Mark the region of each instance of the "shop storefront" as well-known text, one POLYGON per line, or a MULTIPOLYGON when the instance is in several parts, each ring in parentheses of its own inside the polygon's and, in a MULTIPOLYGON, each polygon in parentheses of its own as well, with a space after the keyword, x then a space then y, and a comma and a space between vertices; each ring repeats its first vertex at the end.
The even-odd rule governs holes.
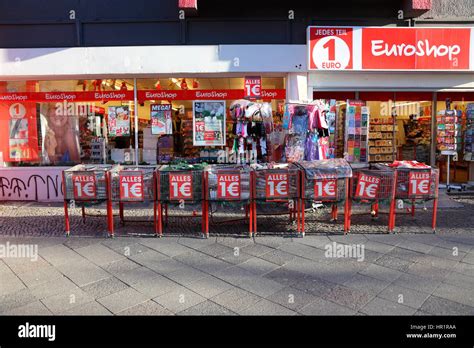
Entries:
POLYGON ((367 162, 390 162, 394 160, 415 160, 440 167, 442 183, 447 181, 447 160, 450 156, 450 180, 463 183, 474 180, 474 167, 472 153, 472 110, 474 106, 474 80, 471 75, 474 68, 473 34, 472 28, 437 28, 309 27, 308 32, 308 53, 309 57, 308 94, 314 99, 336 99, 340 135, 338 155, 352 159, 354 152, 368 151, 367 162), (348 100, 357 100, 367 106, 370 113, 367 134, 359 135, 358 125, 347 119, 348 100), (359 143, 368 140, 365 148, 359 143))

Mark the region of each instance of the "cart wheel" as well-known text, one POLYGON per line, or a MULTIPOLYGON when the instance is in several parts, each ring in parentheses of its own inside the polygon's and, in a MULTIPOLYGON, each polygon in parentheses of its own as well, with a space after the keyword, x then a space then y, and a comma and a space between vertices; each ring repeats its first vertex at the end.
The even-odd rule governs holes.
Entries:
POLYGON ((253 238, 253 233, 251 232, 250 231, 249 236, 250 239, 253 238))
POLYGON ((301 232, 298 236, 299 238, 303 238, 305 236, 305 232, 301 232))
POLYGON ((65 237, 69 237, 70 235, 70 231, 66 231, 65 233, 65 237))
POLYGON ((435 231, 437 230, 433 229, 432 232, 434 234, 437 232, 435 231))
POLYGON ((209 237, 209 235, 208 234, 202 233, 202 238, 204 239, 208 239, 209 237))

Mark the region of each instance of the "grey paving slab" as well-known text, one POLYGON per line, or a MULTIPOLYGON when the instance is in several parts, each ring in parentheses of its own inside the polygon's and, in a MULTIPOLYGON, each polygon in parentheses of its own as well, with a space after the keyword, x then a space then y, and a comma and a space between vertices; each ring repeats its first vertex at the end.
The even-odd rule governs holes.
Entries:
POLYGON ((364 246, 366 250, 369 250, 377 252, 381 254, 383 254, 387 253, 392 250, 395 246, 389 244, 381 243, 372 240, 368 240, 364 242, 364 246))
POLYGON ((213 297, 231 288, 232 285, 220 279, 213 276, 209 276, 198 280, 194 282, 189 283, 186 287, 198 294, 208 299, 213 297))
POLYGON ((415 263, 411 265, 407 271, 407 273, 415 275, 420 277, 427 278, 434 280, 441 281, 450 273, 450 271, 442 268, 439 268, 427 263, 415 263))
POLYGON ((240 248, 237 253, 234 249, 234 252, 230 254, 225 254, 218 257, 217 256, 218 259, 234 265, 237 265, 250 259, 254 257, 253 255, 243 252, 240 248))
POLYGON ((456 261, 460 261, 466 256, 466 252, 460 251, 458 246, 455 246, 451 248, 446 248, 438 247, 436 246, 431 249, 428 254, 431 255, 438 257, 452 260, 456 261))
POLYGON ((290 254, 301 257, 316 261, 324 260, 326 258, 325 254, 325 250, 317 248, 303 244, 297 243, 286 243, 279 248, 279 250, 282 250, 290 254))
POLYGON ((196 305, 202 302, 206 301, 206 298, 184 287, 178 287, 172 291, 152 299, 156 302, 165 308, 174 313, 178 313, 186 309, 196 305))
POLYGON ((139 304, 124 310, 115 314, 119 315, 147 315, 160 316, 175 315, 173 313, 157 303, 151 300, 140 304, 139 304))
POLYGON ((87 238, 75 236, 69 236, 62 244, 74 250, 76 249, 85 247, 97 244, 102 244, 103 240, 99 238, 87 238))
POLYGON ((10 293, 6 295, 0 296, 0 313, 5 314, 10 311, 18 307, 21 307, 27 304, 37 301, 37 298, 30 289, 23 289, 16 292, 10 293))
POLYGON ((186 253, 192 250, 192 249, 184 245, 178 243, 178 238, 160 238, 158 239, 145 239, 141 240, 140 244, 144 245, 150 248, 170 257, 174 257, 181 254, 186 253))
POLYGON ((295 258, 296 256, 292 254, 285 252, 285 251, 277 249, 261 255, 260 254, 259 258, 280 266, 284 265, 295 258))
POLYGON ((184 237, 178 239, 178 244, 180 244, 187 247, 192 249, 199 250, 199 249, 212 244, 216 242, 216 238, 215 237, 207 239, 200 238, 184 237))
POLYGON ((129 238, 125 238, 121 239, 116 238, 111 241, 106 241, 102 243, 117 253, 126 257, 128 257, 143 253, 151 249, 140 243, 140 239, 129 240, 129 238))
POLYGON ((181 286, 177 283, 160 275, 155 275, 154 277, 150 277, 144 278, 138 282, 132 284, 132 287, 141 293, 145 295, 150 298, 153 298, 161 295, 180 287, 181 286))
POLYGON ((462 262, 460 262, 456 264, 451 270, 455 272, 461 273, 467 276, 474 277, 474 265, 462 262))
POLYGON ((31 292, 36 298, 41 299, 47 298, 56 295, 69 292, 77 287, 71 280, 65 277, 61 277, 56 279, 55 279, 48 282, 29 288, 31 292))
POLYGON ((81 255, 64 245, 60 244, 58 245, 52 246, 44 248, 39 248, 38 252, 44 259, 50 263, 55 266, 59 266, 65 264, 75 263, 83 261, 85 259, 81 255))
POLYGON ((443 298, 463 304, 474 308, 474 293, 473 289, 467 289, 455 286, 449 284, 441 283, 436 289, 433 293, 433 295, 439 297, 443 298))
POLYGON ((96 243, 91 245, 80 248, 75 249, 76 252, 97 265, 102 266, 108 264, 112 262, 121 260, 125 258, 124 254, 120 254, 101 244, 96 243))
POLYGON ((425 253, 420 252, 404 248, 401 248, 400 245, 396 247, 395 247, 385 255, 393 257, 400 259, 409 261, 413 262, 417 262, 419 259, 424 257, 425 253))
POLYGON ((301 279, 293 284, 292 286, 300 290, 308 292, 315 296, 322 296, 331 291, 335 288, 338 284, 330 282, 320 278, 312 277, 306 277, 301 279))
POLYGON ((77 316, 86 315, 95 315, 99 316, 112 315, 112 313, 99 303, 95 301, 92 301, 79 306, 74 307, 68 310, 61 313, 61 315, 77 316))
POLYGON ((375 263, 381 266, 393 269, 401 272, 405 272, 408 270, 409 266, 413 264, 413 262, 411 261, 406 260, 390 256, 386 254, 375 261, 375 263))
POLYGON ((416 309, 394 302, 390 301, 377 297, 372 300, 360 310, 363 313, 370 315, 413 315, 416 311, 416 309))
POLYGON ((182 266, 183 268, 183 263, 180 262, 171 258, 167 258, 167 259, 155 261, 147 262, 144 265, 148 268, 162 275, 166 275, 173 272, 178 271, 182 266))
POLYGON ((432 315, 474 315, 474 307, 464 305, 460 303, 443 298, 435 296, 430 296, 423 304, 421 307, 422 311, 429 313, 432 315))
POLYGON ((210 315, 214 316, 219 315, 224 315, 226 316, 231 315, 235 315, 237 314, 224 307, 219 305, 214 302, 207 300, 196 305, 179 312, 178 315, 210 315))
POLYGON ((474 241, 472 237, 466 238, 466 236, 459 236, 453 235, 451 236, 441 236, 436 244, 436 247, 447 249, 453 252, 453 248, 457 248, 459 251, 466 252, 473 250, 474 246, 474 241))
POLYGON ((366 305, 373 297, 373 296, 365 292, 354 289, 347 287, 338 285, 333 287, 330 292, 327 292, 321 296, 323 299, 337 303, 343 306, 348 307, 355 310, 358 310, 366 305))
POLYGON ((386 288, 390 283, 390 281, 378 279, 360 274, 356 274, 355 276, 351 278, 344 282, 344 286, 358 290, 370 294, 374 296, 378 294, 386 288))
POLYGON ((274 249, 267 246, 260 244, 251 244, 247 246, 246 246, 241 249, 244 253, 249 254, 255 256, 259 256, 268 252, 272 251, 274 249))
POLYGON ((439 257, 431 255, 426 255, 426 256, 418 260, 418 263, 422 263, 433 267, 440 268, 447 270, 451 270, 455 267, 458 262, 459 261, 439 257))
POLYGON ((86 293, 78 287, 77 287, 64 292, 42 299, 41 301, 52 313, 57 314, 62 314, 67 311, 75 307, 84 305, 86 303, 94 301, 94 298, 86 293))
POLYGON ((465 255, 465 256, 462 260, 463 263, 466 263, 474 265, 474 253, 472 252, 470 252, 465 255))
POLYGON ((239 313, 253 305, 262 299, 261 297, 244 290, 236 288, 232 288, 218 295, 211 298, 212 301, 223 306, 236 313, 239 313))
POLYGON ((158 276, 159 275, 155 272, 145 267, 141 266, 141 267, 136 268, 122 272, 116 273, 115 276, 123 282, 129 285, 132 285, 141 281, 158 276))
POLYGON ((58 270, 70 279, 77 285, 81 287, 94 282, 110 277, 109 273, 108 273, 98 266, 91 262, 85 259, 83 259, 77 262, 63 263, 57 266, 58 270))
POLYGON ((407 306, 417 309, 421 307, 424 302, 431 294, 395 285, 390 285, 377 295, 378 297, 407 306))
POLYGON ((129 287, 129 286, 118 279, 114 277, 110 277, 105 279, 92 283, 82 287, 82 290, 89 294, 91 296, 96 299, 107 296, 116 292, 121 291, 129 287))
POLYGON ((297 315, 296 311, 293 311, 288 308, 267 300, 263 299, 258 302, 239 313, 239 314, 244 315, 276 315, 283 316, 297 315))
POLYGON ((17 275, 26 286, 31 287, 45 283, 49 282, 52 280, 59 278, 63 276, 56 268, 52 266, 47 266, 49 267, 42 268, 38 270, 33 270, 29 272, 17 273, 17 275))
POLYGON ((297 311, 304 315, 320 315, 324 316, 333 315, 353 315, 357 312, 355 310, 330 301, 325 300, 321 298, 317 298, 313 301, 299 310, 297 311))
POLYGON ((234 249, 232 248, 216 242, 216 243, 205 246, 204 247, 199 249, 199 252, 206 254, 213 257, 217 257, 219 256, 232 254, 234 253, 234 249))
POLYGON ((39 301, 34 301, 36 302, 31 302, 25 305, 19 306, 21 307, 16 307, 10 310, 3 313, 1 314, 4 315, 13 315, 26 316, 39 315, 37 316, 46 315, 52 315, 52 312, 48 310, 48 309, 44 304, 39 301))
POLYGON ((260 258, 254 257, 238 265, 238 267, 245 269, 259 275, 264 275, 262 274, 268 273, 280 267, 279 265, 272 263, 260 258))
POLYGON ((296 238, 292 240, 293 242, 303 244, 324 250, 325 246, 330 243, 332 242, 328 236, 321 236, 309 235, 311 236, 307 236, 304 238, 296 238))
POLYGON ((21 280, 14 274, 10 272, 11 273, 5 273, 1 275, 2 278, 0 284, 0 296, 1 296, 14 292, 18 291, 25 288, 25 286, 21 280))
POLYGON ((318 298, 309 292, 300 290, 296 288, 290 287, 286 287, 281 290, 267 297, 267 299, 273 302, 290 309, 294 311, 297 311, 306 306, 318 298))
POLYGON ((168 274, 167 273, 167 277, 176 282, 184 286, 185 286, 197 280, 204 278, 208 276, 208 274, 196 269, 189 266, 183 265, 184 266, 175 271, 168 274))
POLYGON ((412 289, 430 294, 435 290, 441 281, 437 280, 410 274, 403 274, 392 283, 395 285, 400 286, 406 288, 412 289))
POLYGON ((455 286, 474 291, 474 277, 467 276, 461 273, 456 272, 452 272, 447 275, 443 281, 445 283, 455 286))
POLYGON ((145 266, 151 269, 153 269, 158 263, 162 261, 169 260, 169 257, 158 252, 154 250, 148 250, 148 251, 130 256, 129 259, 143 266, 145 266))
MULTIPOLYGON (((424 243, 421 243, 414 240, 408 239, 404 239, 399 243, 398 243, 397 247, 425 254, 430 252, 433 248, 435 242, 430 243, 428 239, 428 238, 425 237, 419 240, 424 241, 424 243)), ((438 239, 436 239, 436 242, 438 242, 438 239)))
POLYGON ((301 280, 303 276, 301 273, 286 269, 287 268, 281 267, 280 268, 265 274, 264 277, 270 279, 271 279, 279 283, 289 286, 301 280))
POLYGON ((105 307, 110 311, 115 314, 124 310, 145 302, 150 299, 136 290, 132 288, 127 288, 127 289, 120 291, 99 299, 97 301, 105 307))
POLYGON ((133 261, 128 259, 123 259, 125 260, 116 261, 102 266, 103 269, 109 273, 114 274, 116 274, 126 272, 140 267, 141 266, 137 263, 133 261))
POLYGON ((267 297, 277 292, 286 286, 267 278, 259 277, 261 278, 246 278, 242 279, 239 283, 235 284, 241 288, 262 297, 267 297))
POLYGON ((20 274, 29 272, 40 271, 51 266, 47 261, 38 255, 37 258, 32 259, 30 258, 3 258, 3 260, 10 270, 11 269, 15 274, 20 274))
POLYGON ((248 245, 254 244, 254 240, 246 237, 217 237, 216 240, 217 243, 227 246, 233 249, 236 247, 241 248, 248 245))

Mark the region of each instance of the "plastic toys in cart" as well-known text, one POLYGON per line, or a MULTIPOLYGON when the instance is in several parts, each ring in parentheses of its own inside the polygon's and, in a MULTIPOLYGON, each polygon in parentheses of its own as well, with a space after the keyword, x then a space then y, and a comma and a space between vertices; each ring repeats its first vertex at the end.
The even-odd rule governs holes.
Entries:
MULTIPOLYGON (((300 184, 300 177, 299 168, 294 164, 266 163, 268 164, 252 164, 254 179, 254 196, 252 204, 253 210, 254 225, 253 232, 257 233, 257 217, 260 216, 272 217, 270 216, 289 214, 289 223, 297 222, 297 232, 300 232, 302 226, 300 216, 298 213, 299 208, 300 184)), ((273 223, 277 219, 272 219, 273 223)))
POLYGON ((338 216, 338 206, 344 206, 344 232, 348 232, 349 227, 348 222, 349 215, 348 206, 348 199, 349 181, 352 176, 352 168, 346 160, 340 159, 330 159, 311 161, 303 161, 297 164, 301 169, 301 177, 302 187, 300 207, 300 211, 302 222, 302 227, 301 229, 303 236, 305 232, 305 213, 306 207, 315 205, 320 206, 329 205, 331 208, 331 220, 336 221, 338 216))
POLYGON ((176 220, 176 224, 180 221, 184 221, 183 228, 188 228, 194 224, 189 220, 201 217, 202 229, 202 236, 208 237, 205 217, 207 216, 205 201, 205 189, 204 170, 208 164, 188 164, 184 162, 161 166, 156 172, 157 204, 157 226, 158 234, 162 236, 164 225, 168 225, 168 220, 170 217, 176 220), (199 205, 201 210, 199 213, 199 205))
POLYGON ((86 165, 80 164, 63 171, 63 182, 65 221, 65 232, 68 237, 70 233, 70 227, 69 208, 81 207, 83 223, 85 220, 86 216, 104 216, 98 215, 86 214, 86 207, 89 207, 106 203, 107 209, 107 223, 109 235, 113 235, 113 216, 112 205, 108 182, 109 180, 108 172, 111 168, 111 165, 86 165))
MULTIPOLYGON (((109 182, 112 202, 119 204, 119 215, 122 226, 127 222, 146 222, 150 219, 142 220, 125 220, 124 211, 125 204, 141 204, 146 205, 153 202, 153 211, 154 231, 158 236, 158 230, 156 209, 157 203, 155 198, 156 194, 155 166, 129 166, 115 165, 109 172, 110 179, 109 182)), ((114 232, 114 225, 112 222, 112 235, 114 232)))
MULTIPOLYGON (((410 214, 414 217, 417 203, 425 206, 427 201, 433 201, 432 224, 432 231, 435 232, 436 228, 437 209, 439 192, 439 170, 422 163, 415 161, 395 161, 391 164, 377 164, 376 167, 385 170, 390 167, 396 174, 396 180, 395 197, 398 209, 403 209, 404 204, 411 204, 410 214)), ((395 219, 396 209, 394 209, 390 229, 393 230, 395 226, 395 219)))
POLYGON ((244 164, 242 165, 217 164, 208 166, 205 172, 206 189, 205 198, 206 211, 210 213, 205 218, 206 234, 209 234, 209 223, 208 218, 210 218, 212 223, 220 225, 226 223, 234 223, 240 221, 244 221, 248 222, 249 230, 249 235, 252 236, 252 214, 253 212, 251 208, 253 190, 252 179, 252 172, 250 166, 244 164), (245 218, 226 218, 231 212, 233 216, 236 211, 245 210, 245 218))

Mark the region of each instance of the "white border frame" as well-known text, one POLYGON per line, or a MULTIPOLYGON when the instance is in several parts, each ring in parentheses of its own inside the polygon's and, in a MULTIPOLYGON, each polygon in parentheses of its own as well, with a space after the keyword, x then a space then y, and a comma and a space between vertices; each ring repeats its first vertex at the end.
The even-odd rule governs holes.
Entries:
POLYGON ((193 112, 192 116, 193 122, 193 131, 192 135, 193 139, 193 146, 200 147, 222 146, 226 146, 226 120, 227 114, 226 101, 224 100, 193 100, 193 112), (223 124, 223 132, 222 143, 216 144, 196 144, 195 133, 195 103, 198 103, 196 102, 200 102, 204 103, 208 102, 212 102, 214 103, 219 102, 223 103, 224 107, 223 124))

